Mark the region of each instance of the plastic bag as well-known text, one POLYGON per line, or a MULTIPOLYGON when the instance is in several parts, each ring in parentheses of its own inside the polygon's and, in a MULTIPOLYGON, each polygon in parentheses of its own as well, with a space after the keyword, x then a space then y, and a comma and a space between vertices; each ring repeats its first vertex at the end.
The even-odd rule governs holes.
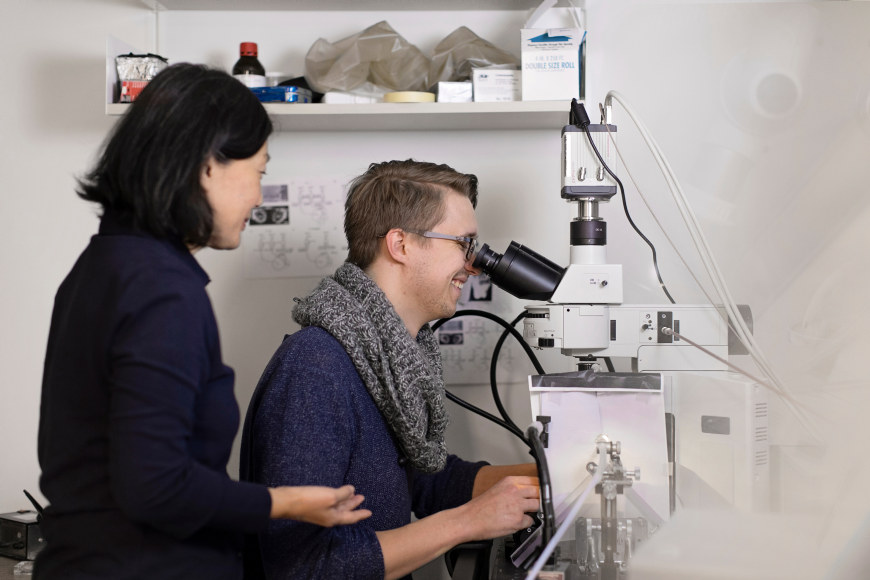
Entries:
MULTIPOLYGON (((368 82, 387 91, 426 91, 430 60, 415 46, 409 43, 384 20, 356 34, 334 43, 321 38, 312 45, 305 58, 305 77, 312 86, 320 92, 335 91, 352 91, 368 82)), ((371 87, 366 91, 371 92, 371 87)))
POLYGON ((117 102, 128 103, 135 101, 138 96, 147 84, 152 79, 161 71, 169 66, 166 58, 153 54, 135 54, 117 55, 115 61, 118 78, 118 88, 114 98, 117 102))
POLYGON ((447 81, 453 82, 470 80, 472 76, 472 69, 493 66, 498 66, 506 68, 519 68, 520 61, 513 55, 499 48, 480 37, 466 27, 462 26, 440 41, 434 50, 428 78, 430 87, 435 86, 438 82, 447 81))

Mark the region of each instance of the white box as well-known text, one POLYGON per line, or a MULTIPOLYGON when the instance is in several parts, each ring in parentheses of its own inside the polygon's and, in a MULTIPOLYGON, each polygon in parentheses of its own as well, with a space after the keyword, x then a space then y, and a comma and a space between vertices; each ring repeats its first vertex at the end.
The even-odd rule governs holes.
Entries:
POLYGON ((437 83, 437 102, 472 102, 473 92, 472 83, 467 81, 461 82, 452 82, 442 81, 437 83))
POLYGON ((522 96, 522 100, 569 100, 573 98, 581 99, 582 57, 586 35, 583 29, 573 28, 541 29, 537 28, 525 28, 521 30, 522 96))
POLYGON ((516 101, 521 100, 521 83, 522 71, 486 67, 473 69, 473 89, 475 102, 493 102, 516 101))

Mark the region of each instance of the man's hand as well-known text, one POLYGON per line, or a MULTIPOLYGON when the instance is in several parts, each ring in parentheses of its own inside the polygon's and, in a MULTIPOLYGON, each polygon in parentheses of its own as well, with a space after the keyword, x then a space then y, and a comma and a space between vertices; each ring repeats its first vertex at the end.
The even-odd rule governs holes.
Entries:
POLYGON ((458 507, 441 511, 400 528, 376 532, 382 549, 387 580, 401 578, 455 546, 465 542, 499 537, 531 525, 533 520, 524 513, 537 511, 539 506, 538 478, 526 476, 510 476, 502 479, 469 502, 458 507))
POLYGON ((539 486, 537 477, 521 476, 510 476, 502 479, 483 493, 460 508, 464 511, 463 518, 470 536, 462 541, 489 539, 502 536, 532 525, 532 520, 526 513, 539 511, 539 486))
POLYGON ((354 486, 346 485, 340 488, 317 486, 286 486, 269 489, 272 500, 271 519, 293 519, 327 527, 352 524, 371 516, 371 511, 366 509, 356 509, 364 499, 363 495, 355 494, 354 486))

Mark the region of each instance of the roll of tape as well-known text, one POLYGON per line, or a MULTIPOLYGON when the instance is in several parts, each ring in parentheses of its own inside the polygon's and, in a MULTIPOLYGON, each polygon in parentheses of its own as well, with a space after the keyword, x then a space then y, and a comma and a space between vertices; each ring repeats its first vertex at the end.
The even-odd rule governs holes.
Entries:
POLYGON ((398 91, 384 94, 384 102, 401 103, 430 102, 435 102, 435 94, 430 92, 410 91, 398 91))

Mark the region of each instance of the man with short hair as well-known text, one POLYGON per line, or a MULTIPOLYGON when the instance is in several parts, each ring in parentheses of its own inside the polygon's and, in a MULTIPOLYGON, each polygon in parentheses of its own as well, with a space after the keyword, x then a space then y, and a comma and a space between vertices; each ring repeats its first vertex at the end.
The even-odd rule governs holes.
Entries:
POLYGON ((447 425, 440 351, 428 322, 454 315, 463 284, 475 273, 477 179, 446 166, 407 160, 374 164, 351 184, 345 207, 345 228, 349 249, 348 261, 296 305, 292 317, 304 328, 285 339, 265 370, 249 407, 243 434, 241 477, 271 485, 354 485, 373 517, 354 525, 330 529, 299 522, 276 522, 258 539, 266 575, 284 578, 401 578, 460 543, 498 537, 532 524, 527 514, 538 510, 538 490, 534 464, 500 467, 467 462, 447 453, 443 434, 447 425), (410 523, 412 510, 419 520, 410 523))

